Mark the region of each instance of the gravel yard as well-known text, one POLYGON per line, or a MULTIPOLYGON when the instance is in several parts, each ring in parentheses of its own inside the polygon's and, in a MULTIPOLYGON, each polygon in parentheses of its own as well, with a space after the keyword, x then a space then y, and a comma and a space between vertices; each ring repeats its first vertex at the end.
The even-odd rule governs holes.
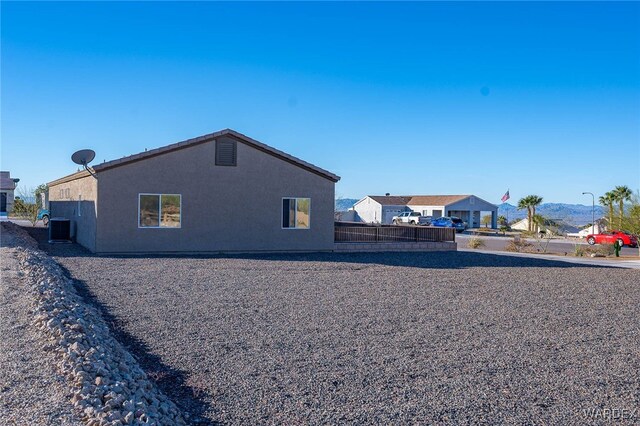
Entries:
POLYGON ((32 324, 31 314, 33 306, 23 274, 19 273, 19 266, 17 246, 25 243, 2 231, 0 253, 2 260, 0 275, 0 349, 0 417, 2 425, 81 425, 82 423, 72 409, 65 381, 51 366, 57 362, 55 356, 43 348, 43 344, 32 324))
POLYGON ((624 415, 640 420, 640 273, 636 270, 588 267, 555 262, 472 253, 331 254, 211 257, 94 257, 75 246, 44 246, 78 281, 78 287, 102 309, 116 336, 136 355, 145 370, 178 405, 202 422, 231 424, 410 423, 460 422, 582 424, 591 422, 582 410, 603 409, 631 410, 624 415))

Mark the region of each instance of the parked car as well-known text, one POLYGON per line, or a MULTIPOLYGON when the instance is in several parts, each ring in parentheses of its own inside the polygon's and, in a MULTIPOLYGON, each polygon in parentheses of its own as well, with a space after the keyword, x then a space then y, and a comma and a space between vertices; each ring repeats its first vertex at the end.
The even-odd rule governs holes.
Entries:
POLYGON ((427 226, 431 226, 431 225, 433 218, 432 216, 423 216, 422 215, 423 219, 419 224, 420 225, 427 226))
POLYGON ((446 227, 455 228, 457 233, 465 231, 467 224, 459 218, 452 216, 450 217, 444 216, 439 218, 431 220, 431 226, 442 227, 446 227))
POLYGON ((591 234, 587 235, 586 239, 587 243, 591 245, 598 244, 614 244, 617 240, 621 247, 623 246, 638 247, 638 242, 636 237, 626 232, 622 231, 615 230, 611 230, 598 234, 591 234))
POLYGON ((415 225, 424 224, 428 222, 428 218, 426 216, 422 216, 419 212, 410 211, 406 211, 392 218, 392 223, 397 225, 398 224, 405 223, 415 225))
POLYGON ((38 213, 37 219, 43 221, 44 226, 48 226, 49 223, 50 213, 48 209, 41 209, 38 213))

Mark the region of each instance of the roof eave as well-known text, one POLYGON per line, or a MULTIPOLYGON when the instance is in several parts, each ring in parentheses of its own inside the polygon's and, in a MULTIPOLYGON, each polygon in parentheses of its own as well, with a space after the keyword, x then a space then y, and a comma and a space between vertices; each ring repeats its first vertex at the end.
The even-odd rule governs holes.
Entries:
MULTIPOLYGON (((47 183, 48 188, 49 187, 69 182, 75 180, 80 179, 91 176, 89 172, 85 170, 82 170, 47 183)), ((95 172, 93 168, 91 169, 95 172)))
POLYGON ((212 141, 219 137, 226 136, 230 136, 239 141, 278 158, 332 181, 335 183, 339 181, 340 177, 330 172, 267 145, 231 129, 226 129, 196 138, 190 139, 127 157, 121 158, 97 165, 93 169, 97 172, 107 170, 124 165, 143 160, 174 151, 187 148, 212 141))
POLYGON ((326 178, 336 183, 340 180, 340 177, 326 170, 298 158, 269 146, 245 135, 231 129, 224 129, 225 134, 233 136, 243 142, 255 148, 295 165, 326 178))

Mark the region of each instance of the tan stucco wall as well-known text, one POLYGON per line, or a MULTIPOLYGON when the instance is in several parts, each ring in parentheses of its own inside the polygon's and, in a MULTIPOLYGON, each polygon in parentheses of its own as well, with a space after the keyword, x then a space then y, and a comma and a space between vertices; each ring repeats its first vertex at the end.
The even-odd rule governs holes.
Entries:
POLYGON ((202 144, 99 172, 100 203, 98 209, 98 222, 96 251, 101 253, 254 251, 303 250, 332 250, 334 242, 334 182, 237 141, 237 167, 215 166, 215 141, 202 144), (154 229, 138 227, 138 197, 139 193, 182 194, 182 220, 180 229, 154 229), (282 229, 282 197, 300 197, 311 198, 311 229, 282 229))
POLYGON ((76 242, 92 251, 95 251, 96 243, 97 213, 97 181, 92 176, 86 177, 59 184, 49 185, 49 205, 51 218, 60 217, 70 219, 72 236, 76 242))

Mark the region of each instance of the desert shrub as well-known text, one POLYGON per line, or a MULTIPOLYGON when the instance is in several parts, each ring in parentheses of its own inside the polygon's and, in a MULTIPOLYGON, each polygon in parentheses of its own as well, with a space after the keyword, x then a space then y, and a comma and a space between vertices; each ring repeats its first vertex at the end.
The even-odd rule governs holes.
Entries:
POLYGON ((469 240, 468 245, 468 247, 473 249, 477 249, 485 246, 485 241, 482 239, 478 237, 473 237, 469 240))
POLYGON ((583 257, 586 253, 587 251, 585 247, 581 245, 577 244, 574 247, 574 255, 577 257, 583 257))
POLYGON ((17 216, 19 216, 23 215, 27 212, 29 208, 27 203, 19 197, 15 197, 14 201, 13 210, 13 214, 17 216))
POLYGON ((615 254, 614 244, 602 244, 597 246, 596 245, 596 249, 597 253, 606 256, 611 256, 615 254))
POLYGON ((514 238, 508 243, 506 247, 506 251, 515 252, 525 252, 531 250, 532 246, 533 245, 525 240, 526 239, 520 238, 514 238))
POLYGON ((605 257, 614 255, 615 253, 614 244, 602 244, 600 245, 588 246, 584 247, 584 255, 592 255, 601 256, 605 257))
POLYGON ((37 202, 31 202, 25 201, 26 199, 33 198, 33 190, 22 190, 19 192, 20 196, 15 198, 13 210, 12 215, 18 218, 30 221, 34 227, 37 221, 37 217, 39 209, 37 202))

